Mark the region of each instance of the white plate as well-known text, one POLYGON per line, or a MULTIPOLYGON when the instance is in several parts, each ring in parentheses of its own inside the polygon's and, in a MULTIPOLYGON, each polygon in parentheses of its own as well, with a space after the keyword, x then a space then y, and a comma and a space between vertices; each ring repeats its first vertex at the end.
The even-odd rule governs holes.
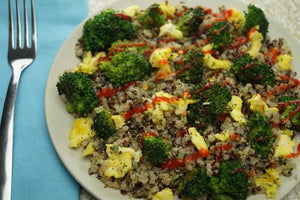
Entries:
MULTIPOLYGON (((129 199, 129 197, 121 195, 119 191, 109 188, 104 188, 104 184, 94 176, 88 175, 88 170, 90 165, 89 160, 81 156, 81 150, 73 150, 68 147, 68 136, 71 129, 72 128, 73 118, 70 114, 66 112, 64 103, 62 102, 57 93, 56 84, 58 80, 58 75, 66 69, 77 66, 80 60, 75 55, 74 48, 78 38, 80 38, 82 29, 83 22, 74 30, 64 43, 58 52, 50 70, 45 92, 45 111, 47 124, 50 136, 57 153, 65 166, 77 181, 89 192, 99 199, 106 200, 122 200, 129 199)), ((294 55, 300 52, 300 46, 294 37, 269 18, 270 25, 269 30, 269 34, 273 39, 281 37, 286 39, 294 55)), ((202 5, 206 7, 210 7, 216 12, 219 6, 224 5, 228 8, 236 8, 242 10, 246 10, 247 5, 233 0, 204 0, 200 1, 186 1, 187 6, 191 6, 202 5)), ((290 192, 299 181, 297 174, 300 174, 300 163, 298 158, 294 161, 298 161, 297 167, 293 172, 293 176, 288 178, 282 177, 281 181, 281 185, 277 192, 276 199, 280 199, 290 192)), ((139 5, 143 9, 155 1, 145 0, 130 0, 124 1, 120 0, 110 5, 111 7, 117 10, 121 10, 133 4, 139 5)), ((295 56, 293 63, 294 68, 300 75, 300 71, 296 64, 300 65, 300 56, 295 56)), ((259 195, 248 198, 251 199, 265 199, 265 195, 259 195)), ((174 4, 179 3, 179 0, 173 0, 169 3, 174 4)), ((298 137, 297 139, 298 143, 300 140, 298 137)), ((163 1, 158 1, 156 2, 160 3, 163 1)))

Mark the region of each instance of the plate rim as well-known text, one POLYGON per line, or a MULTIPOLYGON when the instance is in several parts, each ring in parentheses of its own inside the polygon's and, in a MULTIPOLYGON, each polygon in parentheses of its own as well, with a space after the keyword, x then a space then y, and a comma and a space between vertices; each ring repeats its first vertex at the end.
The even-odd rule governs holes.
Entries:
MULTIPOLYGON (((88 16, 74 28, 72 32, 68 35, 59 48, 51 64, 51 66, 48 72, 48 76, 44 90, 44 104, 45 118, 48 132, 54 149, 61 162, 68 172, 76 181, 79 184, 86 190, 96 198, 100 200, 104 200, 94 191, 90 188, 85 185, 79 176, 74 173, 73 169, 69 166, 61 152, 58 151, 57 143, 55 141, 54 135, 50 133, 49 120, 48 109, 47 104, 48 106, 47 92, 51 83, 50 82, 50 75, 53 70, 54 72, 55 65, 53 65, 57 62, 58 58, 62 53, 64 48, 68 43, 68 42, 72 40, 72 36, 81 29, 82 29, 83 25, 87 20, 94 16, 88 16)), ((222 5, 229 7, 225 2, 233 4, 238 4, 243 7, 247 7, 246 3, 239 0, 216 0, 213 2, 209 2, 212 4, 219 4, 215 2, 224 2, 224 3, 218 5, 218 7, 222 5)), ((291 40, 292 43, 297 45, 300 49, 300 44, 296 37, 287 30, 283 29, 285 30, 281 30, 287 35, 283 38, 286 40, 291 40)), ((120 1, 122 0, 116 0, 104 6, 99 9, 101 11, 107 8, 114 7, 116 3, 123 2, 119 4, 121 4, 130 2, 139 2, 136 0, 132 0, 125 2, 120 1)), ((283 24, 273 18, 265 13, 270 25, 278 27, 283 27, 283 24)), ((284 195, 279 198, 278 197, 275 199, 280 199, 288 196, 295 188, 300 182, 300 179, 298 178, 295 185, 286 191, 284 195)), ((91 176, 99 182, 103 184, 101 180, 97 179, 94 175, 89 175, 87 170, 85 176, 91 176)), ((204 1, 196 3, 198 5, 203 5, 211 0, 204 0, 204 1)), ((148 3, 160 2, 164 2, 156 0, 154 1, 147 0, 146 5, 151 5, 148 3)), ((246 199, 250 199, 263 195, 252 195, 246 199)), ((184 0, 183 2, 188 5, 192 1, 184 0)), ((116 189, 108 188, 114 190, 113 192, 117 192, 120 193, 120 191, 116 189)), ((121 195, 128 199, 133 199, 126 195, 121 195)), ((75 153, 80 154, 79 149, 72 151, 78 151, 75 153)), ((297 55, 293 50, 291 55, 297 55)), ((300 141, 300 137, 296 137, 298 142, 300 141)), ((300 75, 297 71, 297 79, 300 75)), ((296 167, 300 168, 300 163, 296 167)), ((129 3, 129 5, 133 5, 133 3, 129 3)), ((295 67, 295 63, 291 66, 295 67)), ((76 51, 73 51, 74 56, 76 51)), ((296 159, 299 163, 299 158, 296 159)), ((291 47, 291 44, 287 45, 291 47)), ((67 142, 65 146, 68 146, 67 142)), ((293 177, 287 177, 291 179, 293 177)), ((277 38, 272 38, 273 39, 279 39, 277 38)), ((271 33, 269 31, 268 35, 271 33)), ((62 69, 61 73, 64 71, 62 69)), ((294 168, 294 173, 296 170, 294 168)), ((262 196, 265 198, 265 195, 262 196)), ((281 185, 279 188, 283 186, 281 185)), ((295 69, 292 70, 296 71, 295 69)))

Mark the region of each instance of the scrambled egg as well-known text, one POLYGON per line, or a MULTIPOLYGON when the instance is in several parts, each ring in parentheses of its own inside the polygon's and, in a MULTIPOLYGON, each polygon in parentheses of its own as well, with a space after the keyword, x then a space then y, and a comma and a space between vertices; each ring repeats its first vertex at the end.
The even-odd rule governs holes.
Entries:
POLYGON ((189 104, 191 104, 195 102, 194 100, 185 98, 182 99, 181 97, 179 100, 174 102, 175 107, 176 105, 175 114, 177 115, 181 115, 185 113, 189 104))
POLYGON ((88 139, 93 137, 95 134, 95 133, 91 128, 91 127, 93 123, 93 119, 89 117, 85 118, 76 118, 73 124, 73 127, 69 136, 69 147, 73 148, 77 148, 81 146, 82 142, 88 139))
POLYGON ((161 191, 157 193, 153 196, 152 200, 171 200, 175 199, 173 197, 173 193, 171 189, 167 188, 166 188, 161 191))
POLYGON ((229 60, 223 60, 217 59, 212 56, 210 55, 212 54, 205 54, 204 59, 204 65, 209 68, 212 69, 230 69, 232 64, 229 60))
POLYGON ((283 134, 281 136, 280 134, 278 141, 276 145, 275 150, 274 156, 277 157, 285 157, 292 153, 293 153, 293 148, 295 145, 295 140, 291 140, 291 137, 287 135, 283 134))
POLYGON ((277 169, 273 169, 271 168, 266 170, 266 174, 265 174, 261 177, 255 180, 255 184, 258 186, 263 187, 266 191, 266 196, 269 198, 275 198, 276 192, 277 187, 280 186, 280 181, 279 172, 277 169))
POLYGON ((88 51, 86 55, 83 59, 81 63, 75 69, 75 71, 81 72, 89 74, 93 74, 98 68, 96 64, 96 61, 100 58, 102 58, 106 56, 107 55, 103 52, 98 53, 96 56, 92 57, 92 55, 91 51, 88 51))
POLYGON ((162 124, 164 127, 166 123, 166 120, 164 116, 164 113, 160 106, 155 106, 155 108, 150 111, 152 115, 151 120, 152 118, 153 123, 158 124, 162 124))
POLYGON ((269 111, 278 112, 278 109, 274 107, 270 108, 267 105, 263 100, 260 94, 256 94, 254 95, 253 95, 251 99, 248 100, 248 103, 250 103, 250 108, 253 112, 262 113, 262 115, 265 111, 269 111))
POLYGON ((118 129, 122 128, 125 123, 125 119, 120 115, 112 115, 112 117, 111 117, 114 122, 114 123, 116 127, 116 129, 118 129))
POLYGON ((207 151, 208 147, 204 139, 197 130, 196 128, 192 127, 191 126, 188 130, 189 135, 191 136, 191 140, 194 145, 195 145, 198 150, 202 149, 206 149, 207 151))
MULTIPOLYGON (((159 101, 161 102, 157 102, 156 105, 160 105, 158 106, 162 109, 160 110, 167 111, 171 110, 171 107, 168 102, 164 101, 159 101)), ((153 96, 152 98, 154 99, 156 97, 164 97, 169 98, 169 99, 174 97, 174 96, 170 94, 163 91, 158 91, 160 92, 156 92, 153 96)))
POLYGON ((130 6, 124 9, 123 12, 125 14, 131 17, 134 17, 136 14, 139 8, 139 6, 137 5, 133 5, 131 6, 130 6))
POLYGON ((111 177, 120 178, 124 177, 127 172, 132 169, 132 158, 135 162, 139 162, 139 161, 142 156, 142 154, 140 150, 139 151, 135 151, 135 150, 131 148, 127 148, 116 146, 112 144, 107 144, 106 147, 106 152, 108 155, 108 159, 104 161, 103 165, 104 169, 104 175, 108 177, 111 177))
MULTIPOLYGON (((155 103, 154 107, 148 109, 148 112, 151 113, 152 121, 157 124, 160 123, 163 125, 165 125, 166 120, 164 116, 164 111, 176 110, 174 111, 176 115, 181 115, 185 113, 189 104, 194 103, 194 100, 186 98, 178 98, 172 102, 160 101, 155 103)), ((170 99, 174 97, 174 96, 168 93, 161 91, 159 91, 153 95, 153 99, 156 97, 165 97, 170 99)))
POLYGON ((233 8, 232 7, 231 12, 232 12, 230 17, 227 18, 228 22, 230 23, 234 23, 236 24, 236 28, 239 28, 244 24, 245 20, 243 15, 241 11, 237 9, 233 8))
POLYGON ((92 142, 91 141, 83 151, 82 154, 83 157, 90 155, 92 155, 94 151, 94 143, 92 142))
POLYGON ((218 139, 220 141, 224 142, 229 139, 230 135, 228 130, 225 130, 219 133, 215 134, 216 139, 218 139))
POLYGON ((284 129, 286 130, 283 130, 283 134, 284 134, 291 137, 293 136, 293 131, 288 129, 284 129))
POLYGON ((169 4, 161 3, 159 6, 163 12, 165 17, 172 17, 170 18, 174 17, 175 11, 176 10, 175 7, 169 4))
MULTIPOLYGON (((205 53, 204 60, 204 65, 209 68, 212 69, 230 69, 232 64, 229 60, 222 60, 214 58, 210 53, 205 53)), ((208 44, 201 48, 201 50, 204 52, 208 52, 213 49, 213 44, 208 44)))
MULTIPOLYGON (((148 109, 148 112, 151 113, 151 118, 154 123, 159 124, 165 125, 166 120, 164 116, 164 111, 168 111, 172 109, 168 102, 162 101, 161 102, 157 102, 154 106, 154 108, 152 108, 148 109)), ((164 91, 159 91, 153 95, 153 99, 156 97, 162 97, 171 98, 174 96, 168 93, 162 92, 164 91)))
POLYGON ((257 27, 255 32, 254 30, 254 32, 250 34, 249 39, 251 43, 251 47, 249 51, 248 50, 248 54, 252 57, 255 58, 257 54, 258 54, 262 46, 263 36, 261 33, 257 31, 259 27, 257 27))
POLYGON ((231 110, 230 114, 234 120, 242 124, 246 123, 246 120, 243 113, 241 111, 242 107, 242 103, 243 103, 241 98, 237 96, 232 96, 230 103, 229 101, 229 106, 230 106, 232 110, 231 110))
POLYGON ((209 51, 213 49, 213 45, 212 44, 208 44, 204 46, 204 48, 203 46, 201 50, 204 52, 205 52, 209 51))
POLYGON ((183 37, 183 35, 181 31, 176 29, 176 26, 175 25, 171 23, 168 23, 160 27, 160 30, 159 37, 166 36, 167 36, 177 39, 182 39, 183 37))
POLYGON ((283 70, 288 71, 288 70, 292 70, 291 63, 291 62, 293 59, 293 57, 287 54, 280 54, 277 58, 279 67, 283 70))
POLYGON ((170 57, 172 53, 172 52, 171 48, 167 47, 168 48, 161 48, 157 49, 151 54, 150 59, 149 61, 153 68, 159 68, 158 74, 161 73, 171 73, 171 69, 169 65, 168 60, 170 57))

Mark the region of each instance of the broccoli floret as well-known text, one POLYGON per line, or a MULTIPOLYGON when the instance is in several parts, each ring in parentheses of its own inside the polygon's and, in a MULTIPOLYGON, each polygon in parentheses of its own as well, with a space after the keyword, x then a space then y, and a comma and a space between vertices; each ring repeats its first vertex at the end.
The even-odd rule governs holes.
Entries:
POLYGON ((144 140, 143 155, 147 161, 154 165, 158 166, 159 165, 165 162, 168 157, 170 149, 170 145, 164 140, 162 136, 155 137, 149 136, 148 136, 144 138, 144 140))
POLYGON ((165 23, 166 19, 166 18, 163 11, 157 3, 150 5, 145 11, 138 16, 138 21, 142 24, 144 28, 159 27, 163 25, 165 23))
POLYGON ((144 42, 133 42, 126 40, 119 40, 115 42, 114 42, 109 49, 109 55, 112 55, 119 52, 126 51, 143 54, 144 54, 145 49, 150 50, 150 47, 144 42))
POLYGON ((257 154, 258 154, 263 158, 267 158, 268 156, 272 151, 273 144, 275 141, 271 130, 272 126, 268 123, 268 118, 265 116, 261 114, 256 114, 250 118, 249 121, 250 130, 248 134, 248 139, 249 137, 251 147, 255 150, 257 154))
POLYGON ((289 96, 280 96, 278 99, 279 102, 283 102, 284 103, 295 100, 293 97, 289 96))
POLYGON ((196 8, 198 9, 190 9, 186 11, 182 17, 180 17, 177 25, 177 29, 179 29, 183 34, 183 35, 188 37, 189 36, 194 35, 197 33, 199 26, 202 22, 204 18, 204 13, 202 9, 200 8, 196 8))
POLYGON ((113 134, 116 130, 114 122, 111 116, 112 116, 110 112, 103 110, 95 115, 94 119, 93 128, 95 131, 97 136, 105 140, 107 140, 110 136, 114 135, 113 134))
POLYGON ((136 37, 137 33, 137 27, 135 26, 129 21, 117 15, 115 11, 111 9, 108 9, 95 16, 91 19, 87 20, 83 28, 83 34, 81 39, 83 46, 86 50, 90 50, 94 52, 108 49, 113 42, 119 40, 128 39, 132 39, 136 37))
POLYGON ((208 31, 208 33, 210 37, 210 43, 213 43, 213 48, 217 50, 223 47, 225 47, 232 43, 232 35, 230 32, 230 27, 228 23, 226 22, 214 22, 211 27, 208 31))
POLYGON ((204 69, 203 68, 203 54, 201 50, 196 48, 192 48, 194 49, 190 49, 186 55, 184 57, 184 63, 175 65, 176 70, 184 70, 175 76, 181 80, 181 81, 185 83, 196 84, 201 83, 204 69))
POLYGON ((212 199, 217 200, 243 200, 247 198, 248 188, 248 176, 246 172, 242 171, 242 167, 239 161, 240 160, 228 160, 230 161, 225 161, 220 164, 219 170, 218 174, 217 174, 210 178, 209 187, 211 190, 212 195, 212 199))
MULTIPOLYGON (((298 112, 292 116, 290 115, 298 108, 297 104, 293 103, 287 105, 283 110, 281 114, 279 119, 282 120, 290 118, 291 123, 292 125, 292 129, 297 130, 299 130, 300 126, 300 112, 298 112)), ((284 103, 295 100, 293 97, 289 96, 283 96, 279 98, 279 101, 284 103)))
POLYGON ((70 72, 64 74, 60 76, 59 81, 56 86, 57 86, 58 91, 59 95, 63 95, 66 97, 67 101, 66 106, 67 110, 71 113, 75 113, 80 115, 84 115, 91 111, 97 104, 98 103, 98 99, 95 92, 93 84, 91 80, 87 74, 76 72, 70 72))
POLYGON ((254 59, 249 55, 248 54, 241 57, 235 59, 232 66, 232 70, 235 75, 236 79, 240 82, 244 84, 248 83, 257 84, 261 84, 265 86, 269 86, 267 85, 273 86, 275 83, 275 76, 274 72, 271 67, 264 63, 260 63, 255 59, 254 59))
POLYGON ((112 57, 111 61, 101 63, 100 69, 104 70, 105 77, 115 86, 118 87, 126 83, 139 80, 150 74, 152 70, 150 65, 149 64, 141 54, 127 51, 123 52, 121 52, 114 55, 112 57))
POLYGON ((215 84, 209 88, 204 91, 199 92, 199 90, 197 90, 198 93, 194 95, 194 97, 196 101, 196 103, 191 104, 188 106, 187 119, 189 124, 196 127, 206 125, 213 122, 217 119, 218 115, 226 111, 226 109, 228 105, 228 103, 231 99, 231 94, 229 90, 225 87, 221 87, 220 84, 215 84))
POLYGON ((194 168, 193 170, 186 174, 181 182, 180 181, 179 188, 179 194, 182 196, 194 199, 196 199, 206 194, 208 189, 208 183, 209 179, 207 175, 205 170, 201 168, 194 168))
POLYGON ((257 26, 257 25, 259 26, 259 30, 258 31, 263 34, 263 37, 265 40, 268 29, 269 23, 263 11, 259 8, 253 5, 249 5, 247 11, 246 13, 245 11, 245 22, 243 27, 242 30, 245 34, 253 27, 257 26))

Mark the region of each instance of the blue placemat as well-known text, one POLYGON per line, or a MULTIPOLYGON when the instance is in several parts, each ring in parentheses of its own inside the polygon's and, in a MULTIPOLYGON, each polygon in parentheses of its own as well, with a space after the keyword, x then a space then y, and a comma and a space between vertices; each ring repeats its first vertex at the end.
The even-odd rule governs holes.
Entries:
MULTIPOLYGON (((79 186, 66 170, 56 154, 49 137, 44 115, 44 91, 49 69, 56 54, 63 42, 77 25, 87 17, 88 9, 88 4, 87 0, 35 0, 35 6, 37 22, 38 38, 38 49, 37 56, 33 64, 23 72, 20 83, 16 105, 15 120, 14 150, 13 169, 13 179, 12 198, 15 200, 53 200, 60 200, 78 199, 79 186)), ((0 4, 0 112, 2 112, 6 92, 12 70, 7 62, 8 18, 8 2, 4 0, 0 4)))

